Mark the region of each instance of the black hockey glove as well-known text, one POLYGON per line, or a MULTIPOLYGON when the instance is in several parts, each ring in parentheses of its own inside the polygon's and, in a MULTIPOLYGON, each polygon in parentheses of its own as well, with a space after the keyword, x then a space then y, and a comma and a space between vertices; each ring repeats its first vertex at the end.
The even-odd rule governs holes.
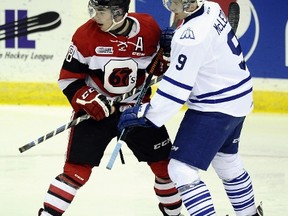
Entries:
POLYGON ((164 49, 163 50, 163 55, 166 57, 170 57, 171 46, 171 42, 175 31, 176 30, 170 27, 166 27, 168 28, 163 29, 161 33, 160 42, 160 48, 164 49))

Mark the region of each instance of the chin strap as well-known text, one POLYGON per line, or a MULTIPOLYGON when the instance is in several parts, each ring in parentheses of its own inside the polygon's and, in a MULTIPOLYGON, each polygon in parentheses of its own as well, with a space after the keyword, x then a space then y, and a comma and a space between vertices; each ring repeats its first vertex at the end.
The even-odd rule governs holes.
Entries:
POLYGON ((125 14, 121 20, 117 22, 116 22, 114 18, 112 16, 112 25, 106 30, 105 31, 105 32, 109 32, 112 28, 124 21, 128 15, 128 13, 125 13, 125 14))

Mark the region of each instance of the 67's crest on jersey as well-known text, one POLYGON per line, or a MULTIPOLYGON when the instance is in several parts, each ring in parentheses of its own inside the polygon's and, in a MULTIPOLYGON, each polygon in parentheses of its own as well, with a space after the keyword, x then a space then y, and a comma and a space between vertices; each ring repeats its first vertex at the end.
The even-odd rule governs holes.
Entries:
POLYGON ((138 71, 137 63, 132 59, 125 59, 121 60, 117 59, 112 59, 105 65, 104 70, 105 70, 104 77, 104 86, 109 92, 118 94, 122 94, 130 91, 135 87, 137 78, 137 69, 138 71))

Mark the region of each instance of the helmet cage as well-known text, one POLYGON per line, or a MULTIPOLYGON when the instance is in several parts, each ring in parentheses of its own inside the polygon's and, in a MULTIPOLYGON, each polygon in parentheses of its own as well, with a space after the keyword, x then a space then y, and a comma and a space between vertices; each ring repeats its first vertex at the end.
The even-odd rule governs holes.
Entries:
POLYGON ((106 9, 110 9, 111 12, 114 19, 120 16, 124 16, 127 12, 128 13, 129 8, 130 0, 90 0, 88 4, 88 9, 90 17, 91 17, 95 16, 96 12, 96 7, 97 9, 97 10, 106 9))
POLYGON ((196 0, 182 0, 183 7, 183 11, 184 11, 188 10, 191 4, 196 2, 196 0))
MULTIPOLYGON (((190 7, 192 3, 197 3, 199 9, 203 5, 205 0, 178 0, 182 3, 183 11, 186 13, 192 13, 190 12, 187 11, 190 7)), ((170 6, 171 8, 172 2, 174 0, 163 0, 163 3, 166 8, 170 11, 171 11, 170 6)), ((197 11, 198 9, 192 12, 193 13, 197 11)))

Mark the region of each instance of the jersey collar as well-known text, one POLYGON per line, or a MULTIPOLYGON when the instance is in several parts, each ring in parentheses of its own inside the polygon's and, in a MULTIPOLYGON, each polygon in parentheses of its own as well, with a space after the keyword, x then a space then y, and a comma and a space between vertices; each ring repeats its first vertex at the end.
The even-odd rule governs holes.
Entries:
POLYGON ((200 9, 194 13, 190 15, 184 19, 184 23, 183 24, 187 23, 188 21, 203 14, 204 12, 204 5, 202 5, 200 9))

